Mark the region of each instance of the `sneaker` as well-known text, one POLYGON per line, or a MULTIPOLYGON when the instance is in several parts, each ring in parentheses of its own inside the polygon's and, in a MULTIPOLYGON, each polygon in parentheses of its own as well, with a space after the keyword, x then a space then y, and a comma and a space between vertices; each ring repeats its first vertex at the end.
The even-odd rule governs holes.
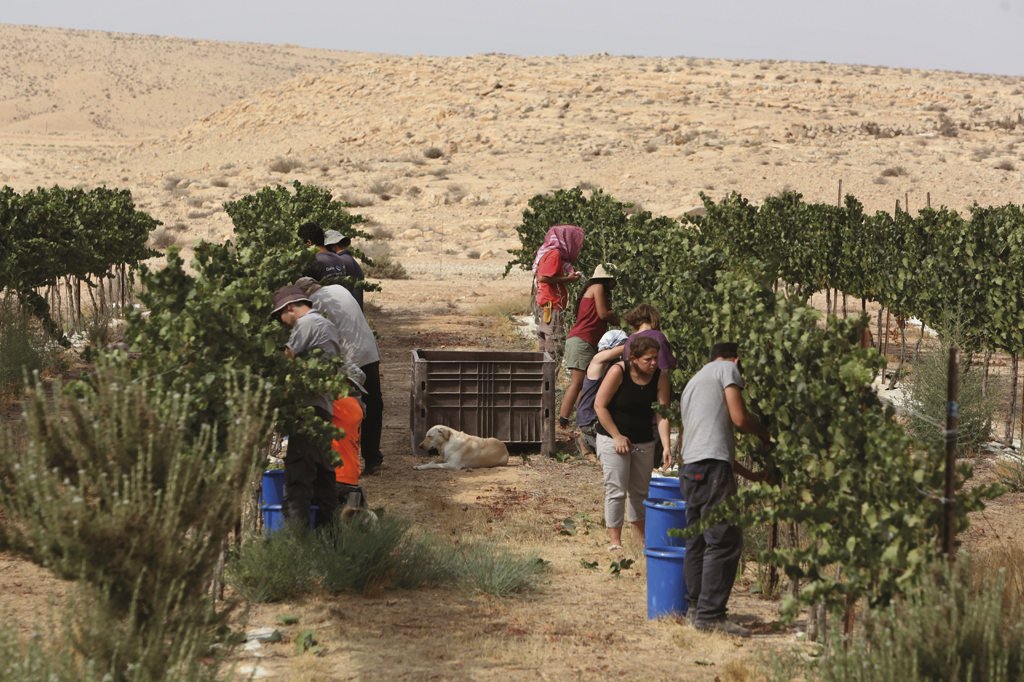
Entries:
POLYGON ((360 477, 371 475, 376 475, 382 473, 382 465, 378 464, 374 464, 372 465, 367 465, 363 470, 360 477))
POLYGON ((696 623, 695 629, 702 631, 715 631, 734 636, 743 638, 747 638, 751 636, 750 630, 728 620, 712 621, 714 622, 696 623))

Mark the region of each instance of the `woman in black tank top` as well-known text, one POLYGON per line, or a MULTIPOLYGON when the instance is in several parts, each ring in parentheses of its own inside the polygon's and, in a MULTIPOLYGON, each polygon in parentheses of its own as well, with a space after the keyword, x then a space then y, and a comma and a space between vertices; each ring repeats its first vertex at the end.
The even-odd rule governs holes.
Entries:
MULTIPOLYGON (((651 337, 641 336, 630 347, 630 357, 627 362, 615 364, 607 373, 596 397, 594 406, 599 420, 597 449, 604 471, 606 495, 605 518, 609 531, 612 550, 621 550, 621 532, 624 510, 633 530, 634 541, 642 547, 645 528, 645 508, 642 503, 647 499, 653 464, 655 439, 651 424, 655 414, 651 405, 656 401, 668 407, 670 391, 668 375, 657 368, 660 343, 651 337)), ((658 434, 665 451, 665 467, 671 467, 671 455, 669 445, 669 423, 658 415, 658 434)))

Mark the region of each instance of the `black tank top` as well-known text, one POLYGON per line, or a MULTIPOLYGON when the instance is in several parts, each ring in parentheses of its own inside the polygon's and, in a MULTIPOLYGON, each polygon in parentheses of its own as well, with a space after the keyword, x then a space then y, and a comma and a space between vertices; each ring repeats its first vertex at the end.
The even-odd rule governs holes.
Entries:
MULTIPOLYGON (((652 424, 654 416, 652 404, 658 401, 657 391, 661 369, 656 369, 650 381, 645 386, 638 385, 632 380, 629 368, 619 363, 623 370, 623 381, 609 403, 608 408, 614 422, 620 433, 635 444, 651 442, 655 439, 652 424)), ((596 431, 604 436, 610 436, 599 422, 596 431)))

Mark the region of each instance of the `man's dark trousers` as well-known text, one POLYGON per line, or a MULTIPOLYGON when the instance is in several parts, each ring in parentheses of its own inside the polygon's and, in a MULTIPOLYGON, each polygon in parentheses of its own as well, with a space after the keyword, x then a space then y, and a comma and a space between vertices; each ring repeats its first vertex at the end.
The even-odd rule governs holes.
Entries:
MULTIPOLYGON (((726 620, 727 607, 742 552, 742 529, 722 521, 709 528, 699 535, 688 539, 684 564, 684 576, 688 592, 688 605, 698 624, 726 620)), ((682 466, 680 485, 686 505, 687 525, 691 528, 736 492, 736 483, 730 462, 709 459, 682 466)))
POLYGON ((382 465, 383 457, 380 448, 384 404, 383 402, 380 375, 380 365, 379 361, 360 367, 366 376, 364 386, 367 391, 364 401, 366 408, 366 413, 362 422, 361 441, 361 447, 365 468, 382 465))
MULTIPOLYGON (((283 512, 286 520, 289 524, 308 527, 311 504, 319 507, 316 524, 317 528, 329 525, 334 522, 338 502, 335 487, 335 470, 324 453, 305 436, 298 434, 290 434, 285 464, 283 512)), ((320 407, 315 408, 317 417, 330 423, 333 417, 320 407)))

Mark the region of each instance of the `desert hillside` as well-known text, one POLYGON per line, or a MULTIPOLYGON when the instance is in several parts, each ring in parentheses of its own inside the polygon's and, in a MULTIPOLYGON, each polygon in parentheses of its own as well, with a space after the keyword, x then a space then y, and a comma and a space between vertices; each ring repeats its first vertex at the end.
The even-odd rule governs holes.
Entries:
POLYGON ((836 201, 839 180, 871 210, 891 210, 898 198, 917 210, 928 200, 953 207, 1024 200, 1024 78, 819 63, 633 58, 612 56, 522 57, 489 54, 455 58, 399 58, 302 49, 6 26, 0 34, 19 57, 5 62, 0 90, 0 181, 21 189, 50 184, 128 186, 144 209, 175 229, 180 243, 228 236, 231 225, 219 205, 270 183, 299 181, 323 185, 356 205, 398 255, 409 258, 502 258, 527 200, 535 194, 569 186, 598 187, 654 212, 677 216, 699 204, 700 191, 717 198, 734 189, 755 200, 789 188, 814 201, 836 201), (91 138, 70 143, 66 136, 90 127, 91 138))
POLYGON ((326 71, 343 62, 365 58, 370 55, 278 45, 218 42, 164 37, 0 24, 0 43, 5 57, 0 65, 0 134, 21 134, 87 135, 94 138, 157 135, 172 132, 193 120, 301 73, 326 71))

